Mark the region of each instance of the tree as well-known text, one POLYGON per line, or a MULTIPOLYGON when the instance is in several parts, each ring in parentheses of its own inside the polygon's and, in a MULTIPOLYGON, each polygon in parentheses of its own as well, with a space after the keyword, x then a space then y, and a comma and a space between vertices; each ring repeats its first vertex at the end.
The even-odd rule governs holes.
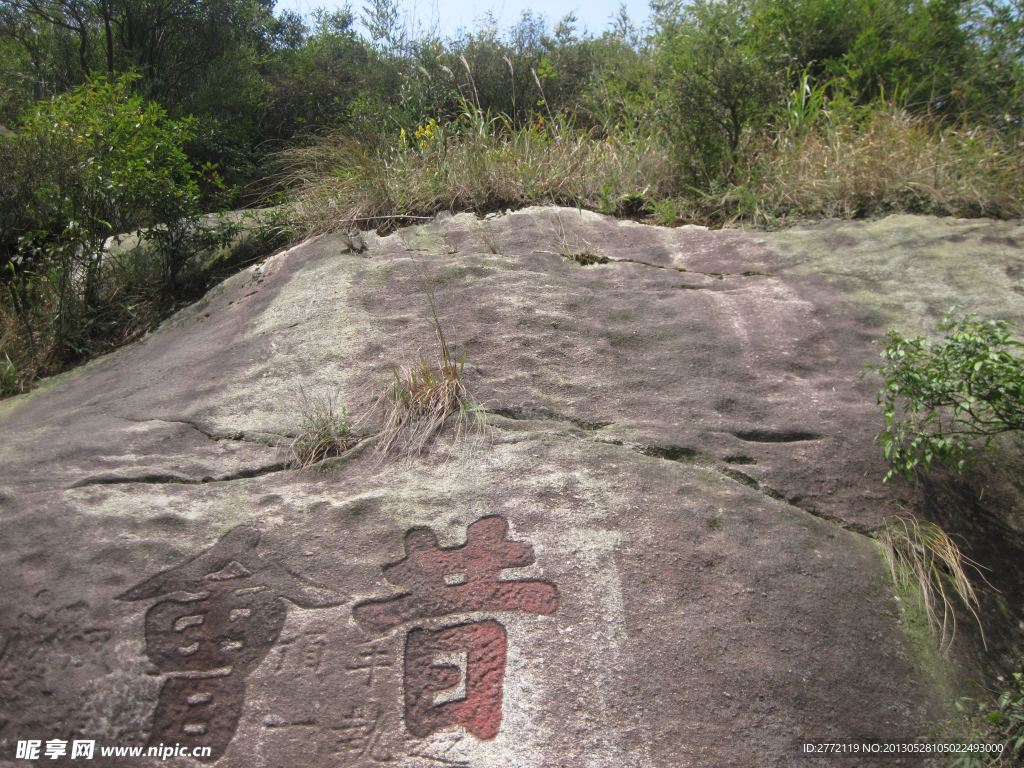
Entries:
POLYGON ((782 80, 779 62, 756 48, 754 31, 749 18, 749 9, 738 0, 696 0, 683 11, 678 4, 659 6, 658 23, 661 62, 668 79, 668 128, 688 163, 693 182, 698 183, 721 177, 733 182, 737 177, 737 166, 747 129, 756 125, 764 126, 781 93, 782 80))
POLYGON ((273 24, 272 0, 11 0, 0 18, 0 36, 20 43, 39 67, 54 70, 63 62, 53 60, 55 41, 65 67, 61 80, 64 88, 74 86, 101 72, 112 75, 134 69, 142 76, 136 88, 170 108, 202 81, 218 61, 252 45, 264 44, 281 25, 273 24))
POLYGON ((278 49, 265 59, 263 81, 266 87, 259 112, 257 131, 260 140, 287 140, 299 132, 335 127, 348 119, 350 103, 358 93, 360 69, 365 66, 368 55, 352 28, 355 17, 347 10, 328 12, 318 9, 314 12, 312 28, 306 28, 302 46, 278 49))
POLYGON ((955 92, 962 89, 972 52, 967 31, 964 27, 965 0, 929 0, 925 2, 909 2, 905 0, 863 3, 860 32, 836 72, 845 76, 863 101, 902 90, 910 105, 936 113, 957 112, 962 103, 955 98, 955 92))
POLYGON ((194 120, 171 121, 160 106, 130 93, 136 76, 126 76, 114 81, 101 77, 33 108, 24 116, 19 132, 0 147, 5 156, 0 186, 0 267, 9 297, 23 322, 32 325, 29 313, 44 287, 55 295, 56 321, 52 344, 56 354, 78 353, 89 328, 90 312, 98 305, 107 239, 145 226, 162 260, 169 290, 173 290, 182 265, 179 249, 174 252, 167 245, 185 245, 197 224, 200 198, 196 175, 182 148, 192 135, 194 120))

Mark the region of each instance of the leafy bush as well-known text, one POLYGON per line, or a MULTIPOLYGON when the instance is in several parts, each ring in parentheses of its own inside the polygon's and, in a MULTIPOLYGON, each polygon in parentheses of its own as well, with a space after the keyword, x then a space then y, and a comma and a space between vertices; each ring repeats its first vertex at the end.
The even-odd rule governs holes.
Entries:
POLYGON ((972 32, 973 57, 969 64, 964 89, 964 96, 959 101, 965 112, 969 112, 975 120, 987 118, 1006 132, 1020 131, 1024 117, 1024 2, 1020 0, 985 0, 970 7, 967 26, 972 32))
POLYGON ((660 56, 669 76, 666 128, 673 139, 683 167, 694 185, 703 185, 715 179, 738 180, 742 146, 753 131, 766 127, 783 85, 779 75, 779 63, 755 48, 744 5, 738 0, 698 0, 687 6, 686 12, 663 13, 660 22, 660 56))
POLYGON ((178 217, 197 203, 196 179, 181 145, 192 137, 193 120, 170 121, 159 106, 130 93, 129 88, 138 76, 129 75, 112 82, 102 77, 52 100, 41 103, 27 113, 13 143, 38 156, 58 141, 77 150, 71 159, 73 174, 56 190, 40 179, 32 180, 35 190, 25 213, 36 223, 31 240, 43 247, 47 241, 71 238, 81 248, 88 294, 102 264, 103 245, 107 238, 130 228, 178 217))
POLYGON ((643 37, 624 13, 620 12, 614 29, 588 45, 593 64, 589 74, 581 83, 579 99, 582 117, 601 128, 606 136, 616 135, 626 141, 645 141, 656 127, 662 125, 661 111, 663 107, 658 98, 659 76, 654 62, 652 41, 643 37))
POLYGON ((905 91, 910 104, 933 113, 957 114, 962 111, 963 101, 955 96, 962 91, 970 56, 968 32, 964 24, 965 0, 929 0, 925 2, 908 2, 904 0, 889 0, 879 3, 864 3, 859 7, 860 29, 844 60, 832 68, 845 75, 853 86, 862 102, 899 90, 905 91))
POLYGON ((853 0, 762 0, 753 4, 751 10, 752 33, 756 36, 756 48, 784 60, 793 72, 808 71, 813 81, 820 82, 828 79, 831 69, 848 54, 864 27, 863 10, 866 4, 853 0))
MULTIPOLYGON (((106 268, 108 247, 126 232, 137 229, 139 239, 154 256, 157 267, 156 287, 167 297, 179 289, 182 275, 195 253, 226 243, 234 234, 230 226, 211 229, 200 221, 198 177, 181 147, 192 135, 192 120, 170 121, 159 106, 129 92, 135 75, 112 81, 102 77, 27 111, 15 136, 0 142, 0 318, 7 333, 5 355, 19 367, 19 389, 41 369, 51 369, 87 354, 96 339, 108 333, 118 324, 111 319, 123 309, 110 303, 123 298, 122 286, 109 284, 118 271, 106 268)), ((216 172, 209 166, 202 172, 212 184, 216 182, 216 172)))
POLYGON ((951 768, 1018 768, 1024 764, 1024 673, 1017 672, 1012 675, 1012 682, 1006 681, 1001 675, 998 682, 1010 684, 996 698, 994 703, 987 701, 983 698, 975 700, 966 697, 955 703, 957 708, 971 719, 974 741, 989 744, 1000 744, 1003 748, 1001 752, 965 753, 951 764, 951 768))
POLYGON ((258 118, 259 140, 283 141, 308 131, 340 126, 348 120, 351 104, 358 92, 360 71, 366 67, 368 54, 352 30, 353 16, 345 10, 330 13, 319 9, 315 13, 314 26, 301 47, 277 51, 263 78, 266 87, 258 118))
POLYGON ((887 424, 880 436, 884 455, 893 464, 886 481, 899 474, 910 480, 918 468, 928 471, 935 462, 958 473, 973 464, 977 439, 987 448, 996 434, 1024 429, 1024 361, 1013 353, 1024 345, 1011 337, 1012 322, 994 320, 976 321, 973 314, 956 321, 950 311, 936 328, 947 333, 946 338, 934 345, 923 338, 906 339, 896 332, 888 333, 888 343, 881 353, 885 365, 870 368, 881 371, 886 383, 878 398, 887 424))

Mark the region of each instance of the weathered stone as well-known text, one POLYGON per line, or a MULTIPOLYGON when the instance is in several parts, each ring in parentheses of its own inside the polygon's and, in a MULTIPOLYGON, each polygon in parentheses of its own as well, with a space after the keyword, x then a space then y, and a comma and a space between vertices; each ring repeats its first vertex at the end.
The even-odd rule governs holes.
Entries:
MULTIPOLYGON (((0 404, 0 525, 0 765, 14 765, 18 740, 95 739, 99 746, 213 746, 223 766, 725 766, 830 764, 796 756, 801 743, 815 739, 912 739, 929 733, 955 695, 947 681, 984 663, 965 628, 961 664, 934 661, 901 626, 904 617, 874 543, 862 533, 893 512, 905 487, 882 485, 876 381, 859 379, 886 329, 925 333, 951 304, 1006 320, 1024 318, 1018 224, 900 217, 869 223, 831 223, 771 234, 645 227, 570 209, 536 208, 481 221, 463 214, 366 240, 369 250, 357 254, 341 236, 318 237, 231 278, 139 342, 0 404), (382 460, 367 442, 316 471, 285 470, 286 447, 298 429, 297 393, 338 393, 362 433, 374 426, 376 393, 393 379, 393 367, 436 357, 431 298, 449 342, 467 354, 462 378, 489 415, 486 434, 445 435, 419 458, 382 460), (610 262, 584 267, 558 253, 569 233, 610 262)), ((1008 545, 1020 546, 1014 507, 1005 506, 1008 545)), ((157 759, 103 757, 100 765, 156 765, 157 759)), ((1003 500, 1015 499, 1011 482, 992 476, 1003 500)))

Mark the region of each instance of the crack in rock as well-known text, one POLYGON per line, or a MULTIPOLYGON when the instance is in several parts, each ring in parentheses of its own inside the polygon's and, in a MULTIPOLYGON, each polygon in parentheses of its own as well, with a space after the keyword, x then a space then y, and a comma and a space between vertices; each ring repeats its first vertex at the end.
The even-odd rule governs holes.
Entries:
POLYGON ((240 441, 268 445, 267 442, 250 438, 246 438, 244 432, 240 431, 224 435, 216 435, 204 429, 192 421, 181 419, 159 419, 155 418, 147 419, 136 419, 121 416, 120 419, 134 423, 141 423, 158 422, 170 424, 182 424, 189 427, 203 435, 212 441, 218 442, 223 440, 240 441))
POLYGON ((670 445, 672 446, 650 446, 640 447, 636 450, 645 455, 660 458, 681 463, 694 463, 698 458, 702 456, 702 452, 695 448, 684 446, 670 445))
POLYGON ((764 430, 735 431, 731 433, 742 441, 765 443, 786 443, 819 440, 823 436, 816 433, 791 430, 786 431, 764 430))
POLYGON ((585 431, 597 431, 612 424, 612 421, 590 421, 561 415, 549 408, 531 403, 526 403, 521 406, 501 406, 485 412, 514 420, 559 421, 568 422, 585 431))
POLYGON ((821 519, 839 526, 847 530, 864 535, 868 535, 875 529, 856 523, 852 523, 838 516, 829 514, 821 511, 812 503, 805 501, 803 495, 794 495, 787 498, 786 495, 768 486, 764 485, 756 479, 736 469, 725 467, 715 469, 720 473, 775 500, 788 504, 821 519))
MULTIPOLYGON (((780 501, 821 519, 839 526, 852 532, 870 536, 875 529, 858 523, 852 523, 840 517, 823 512, 812 503, 806 501, 802 495, 787 496, 735 468, 718 466, 700 459, 709 457, 693 447, 642 445, 627 445, 630 449, 645 455, 685 464, 695 464, 712 470, 760 493, 773 500, 780 501)), ((781 435, 804 435, 810 433, 770 433, 762 432, 758 434, 781 435)), ((624 445, 622 441, 597 440, 605 444, 624 445)), ((756 461, 747 457, 729 457, 746 459, 742 463, 756 464, 756 461)), ((791 442, 788 440, 768 439, 758 442, 791 442)), ((799 439, 817 439, 821 436, 805 437, 799 439)))
MULTIPOLYGON (((776 276, 771 273, 751 270, 740 273, 705 272, 697 270, 693 270, 683 267, 656 264, 636 259, 626 258, 611 258, 610 261, 620 263, 634 263, 650 267, 662 269, 673 270, 684 273, 697 274, 709 277, 713 277, 720 280, 727 278, 762 276, 776 276)), ((696 286, 682 286, 689 288, 696 286)))
MULTIPOLYGON (((732 467, 724 467, 715 463, 715 458, 691 446, 668 445, 664 446, 627 443, 619 439, 591 438, 593 442, 624 447, 644 455, 684 464, 701 466, 750 488, 776 501, 780 501, 851 532, 870 536, 875 529, 858 523, 852 523, 840 517, 823 512, 799 494, 788 497, 783 493, 732 467)), ((614 422, 588 422, 578 419, 568 419, 543 406, 527 403, 522 406, 500 407, 486 412, 516 420, 552 420, 569 421, 585 429, 584 424, 596 425, 590 428, 595 431, 614 422)), ((822 439, 820 434, 796 431, 752 430, 732 433, 737 437, 748 442, 777 443, 800 442, 822 439)), ((744 465, 756 465, 758 460, 744 455, 735 455, 724 458, 725 463, 744 465)))
POLYGON ((195 479, 171 474, 152 474, 133 477, 119 477, 115 476, 87 478, 70 486, 68 490, 95 485, 136 484, 174 484, 197 485, 215 482, 230 482, 235 480, 252 478, 286 470, 288 465, 284 462, 279 462, 267 466, 251 469, 245 469, 219 477, 205 476, 199 479, 195 479))
POLYGON ((723 459, 727 464, 742 465, 755 465, 758 463, 755 458, 741 454, 736 454, 734 455, 727 456, 723 459))

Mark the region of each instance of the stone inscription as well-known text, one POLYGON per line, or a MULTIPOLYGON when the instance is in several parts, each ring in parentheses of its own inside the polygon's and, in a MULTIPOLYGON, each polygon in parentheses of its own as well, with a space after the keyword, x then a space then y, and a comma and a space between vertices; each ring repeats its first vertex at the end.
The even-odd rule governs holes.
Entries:
POLYGON ((554 585, 539 580, 499 581, 500 570, 531 565, 535 561, 533 547, 527 543, 507 540, 508 524, 504 517, 493 515, 479 519, 467 527, 467 544, 449 549, 441 549, 433 531, 426 528, 411 529, 405 536, 405 558, 382 569, 387 581, 409 590, 406 594, 380 601, 370 601, 359 604, 353 610, 356 621, 367 630, 385 631, 409 621, 467 612, 523 612, 550 615, 558 608, 558 591, 554 585))
POLYGON ((422 737, 444 728, 460 725, 477 738, 487 740, 497 736, 501 720, 502 688, 505 669, 507 644, 505 628, 496 621, 488 620, 446 628, 441 630, 414 629, 408 633, 405 650, 404 678, 406 727, 414 736, 422 737), (438 658, 450 653, 465 654, 465 666, 458 666, 438 663, 438 658), (463 695, 438 704, 437 693, 454 691, 463 695))
POLYGON ((501 579, 502 571, 534 564, 533 545, 510 539, 507 519, 491 514, 468 525, 465 544, 443 549, 432 529, 415 527, 404 535, 404 558, 381 567, 385 579, 401 589, 394 596, 363 601, 351 609, 355 625, 336 626, 336 614, 305 615, 284 634, 289 602, 304 608, 331 608, 347 602, 347 597, 291 572, 259 550, 260 533, 244 525, 228 532, 217 544, 187 562, 149 578, 118 597, 125 601, 154 600, 145 615, 146 656, 165 675, 149 734, 148 746, 210 747, 207 763, 219 760, 233 739, 245 706, 247 678, 258 667, 264 670, 259 685, 266 686, 268 673, 291 694, 280 698, 260 696, 261 720, 268 736, 259 748, 269 760, 287 761, 296 739, 310 739, 310 759, 338 761, 345 765, 392 764, 402 756, 463 765, 453 748, 464 738, 493 740, 500 732, 508 643, 506 627, 493 616, 509 612, 550 615, 559 608, 557 586, 538 579, 501 579))
MULTIPOLYGON (((448 549, 441 548, 432 529, 414 528, 405 535, 405 558, 382 568, 386 580, 408 591, 395 597, 360 603, 352 610, 356 620, 366 631, 382 633, 409 622, 471 612, 525 612, 550 616, 558 608, 559 594, 555 585, 539 580, 501 581, 499 577, 502 569, 529 566, 535 561, 533 547, 528 543, 509 540, 507 519, 497 515, 483 517, 467 527, 467 543, 448 549)), ((507 644, 505 628, 497 621, 487 620, 453 625, 441 629, 411 628, 406 637, 403 676, 405 698, 404 717, 408 732, 421 738, 448 727, 462 726, 476 738, 488 740, 499 734, 507 644)))
MULTIPOLYGON (((303 608, 326 608, 346 603, 346 598, 293 573, 257 552, 260 536, 256 530, 244 526, 232 529, 213 547, 180 566, 158 574, 117 597, 123 601, 135 601, 165 598, 148 609, 145 619, 146 650, 150 661, 167 675, 153 719, 149 745, 180 743, 189 747, 210 747, 211 755, 203 761, 216 762, 230 743, 241 715, 245 697, 245 678, 259 665, 278 639, 287 614, 285 599, 303 608)), ((306 650, 309 663, 318 663, 321 644, 306 650)))

